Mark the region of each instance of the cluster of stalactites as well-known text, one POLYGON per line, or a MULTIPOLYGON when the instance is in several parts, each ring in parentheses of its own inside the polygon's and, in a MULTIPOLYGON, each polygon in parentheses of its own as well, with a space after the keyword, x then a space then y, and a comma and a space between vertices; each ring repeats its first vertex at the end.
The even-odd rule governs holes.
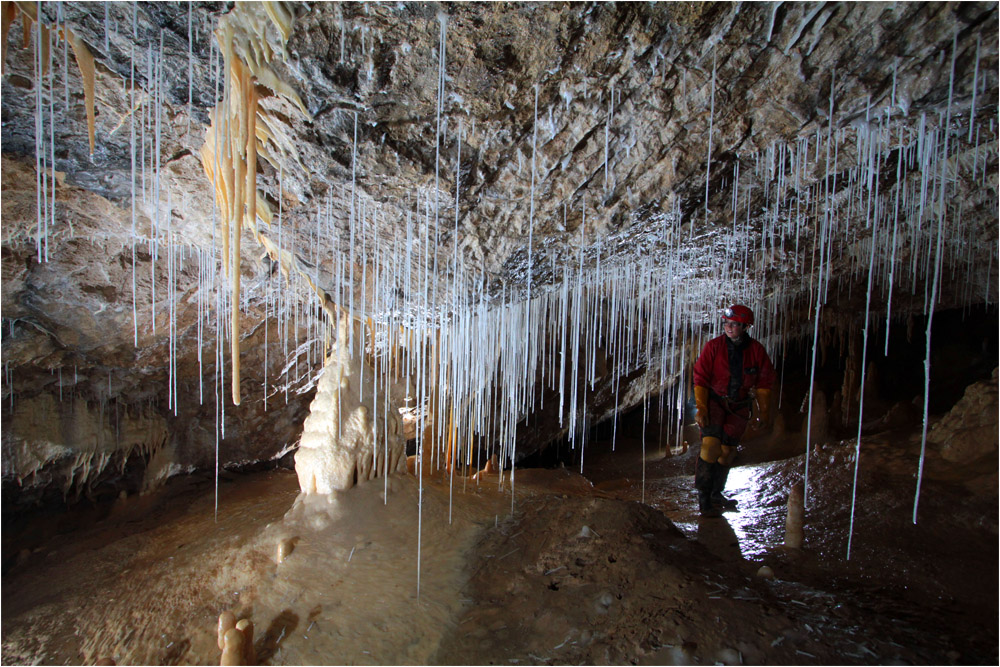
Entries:
POLYGON ((261 86, 297 106, 305 116, 309 116, 300 98, 287 83, 279 79, 269 65, 276 54, 270 40, 275 40, 278 52, 284 54, 286 41, 291 34, 294 16, 283 2, 239 3, 234 11, 222 18, 215 33, 223 61, 224 88, 222 100, 210 114, 211 121, 201 153, 204 169, 214 188, 220 215, 224 272, 231 280, 232 328, 231 348, 232 368, 232 398, 235 405, 240 403, 240 379, 239 364, 240 244, 242 228, 248 229, 286 273, 290 270, 290 257, 263 239, 256 225, 258 216, 269 225, 273 213, 257 189, 257 157, 263 157, 277 169, 283 167, 287 155, 299 162, 294 146, 270 115, 260 107, 261 86), (279 34, 277 38, 268 35, 267 25, 275 25, 279 34))

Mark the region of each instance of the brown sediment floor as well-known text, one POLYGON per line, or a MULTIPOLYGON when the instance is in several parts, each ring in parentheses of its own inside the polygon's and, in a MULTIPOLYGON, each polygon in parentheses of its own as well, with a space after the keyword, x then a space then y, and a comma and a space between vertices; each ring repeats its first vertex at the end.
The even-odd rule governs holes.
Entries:
MULTIPOLYGON (((255 622, 257 652, 263 664, 980 664, 997 662, 997 461, 969 469, 928 457, 917 525, 911 522, 918 444, 912 436, 884 435, 863 440, 851 559, 845 560, 854 470, 853 445, 828 442, 810 456, 810 490, 805 549, 790 552, 781 546, 788 488, 803 472, 804 456, 750 464, 733 469, 728 487, 743 509, 714 520, 698 518, 691 482, 695 452, 673 457, 633 440, 588 445, 584 470, 517 470, 514 501, 496 476, 427 479, 422 492, 412 476, 376 481, 330 498, 298 499, 295 473, 281 471, 222 480, 217 522, 212 484, 180 480, 158 498, 128 498, 95 525, 49 538, 3 576, 2 660, 6 664, 81 664, 109 656, 119 664, 218 664, 215 619, 226 608, 255 622), (276 564, 277 545, 283 538, 295 544, 290 557, 276 564), (763 563, 775 570, 773 581, 755 576, 763 563)), ((5 534, 6 550, 17 536, 5 534)))
POLYGON ((467 613, 439 656, 446 663, 649 664, 991 664, 997 663, 997 458, 959 467, 928 453, 916 525, 912 519, 920 436, 891 433, 863 439, 850 560, 846 559, 855 459, 854 444, 832 442, 816 447, 810 457, 810 493, 804 549, 791 551, 782 546, 788 489, 803 476, 805 455, 752 464, 768 453, 749 448, 742 453, 746 464, 732 470, 727 489, 743 509, 711 520, 699 517, 692 487, 695 451, 671 458, 647 446, 644 467, 640 441, 624 439, 613 454, 607 444, 592 446, 582 471, 595 483, 593 493, 545 497, 488 537, 478 552, 485 563, 469 583, 479 604, 467 613), (763 564, 774 570, 773 581, 755 576, 763 564), (488 557, 519 549, 501 562, 488 557))
POLYGON ((140 497, 120 503, 109 517, 87 529, 53 537, 3 578, 3 663, 92 664, 99 658, 111 658, 118 664, 219 664, 215 621, 226 608, 254 622, 257 653, 264 664, 423 664, 430 660, 451 620, 464 603, 461 593, 467 552, 488 516, 491 526, 510 505, 501 493, 457 492, 449 523, 449 487, 427 483, 422 494, 415 479, 403 476, 364 484, 337 496, 299 497, 296 474, 283 470, 222 482, 217 521, 212 484, 181 483, 179 489, 165 491, 156 503, 140 497), (292 542, 292 552, 278 565, 276 552, 282 539, 292 542), (420 591, 417 587, 418 534, 420 539, 420 591))

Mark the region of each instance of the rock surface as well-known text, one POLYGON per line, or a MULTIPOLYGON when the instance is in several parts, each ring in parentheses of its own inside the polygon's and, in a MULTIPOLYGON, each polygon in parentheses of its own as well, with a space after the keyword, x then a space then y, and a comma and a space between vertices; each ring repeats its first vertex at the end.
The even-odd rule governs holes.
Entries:
POLYGON ((941 456, 946 460, 962 464, 971 464, 985 456, 996 453, 998 449, 998 393, 997 371, 995 368, 991 380, 971 384, 953 409, 931 427, 927 435, 929 441, 941 444, 941 456))
MULTIPOLYGON (((894 286, 883 263, 872 310, 903 315, 925 308, 935 215, 950 205, 938 305, 998 302, 988 277, 997 240, 997 8, 995 3, 655 4, 453 4, 287 3, 295 19, 284 48, 275 48, 271 68, 303 101, 304 111, 259 85, 272 133, 297 152, 255 164, 259 194, 276 216, 241 234, 243 405, 223 404, 231 370, 226 360, 228 280, 222 274, 217 210, 199 157, 211 113, 223 89, 213 29, 235 10, 226 3, 43 3, 41 23, 69 26, 95 57, 96 147, 89 155, 83 78, 70 51, 53 31, 52 67, 39 83, 32 46, 20 45, 22 14, 11 24, 3 71, 3 420, 4 464, 5 485, 14 482, 7 452, 37 442, 14 418, 19 405, 52 404, 70 374, 76 400, 133 411, 149 405, 170 434, 158 465, 180 469, 215 465, 237 465, 272 459, 296 444, 321 361, 326 324, 313 286, 364 311, 390 308, 375 301, 373 250, 349 255, 354 285, 327 270, 348 245, 352 223, 397 257, 413 223, 418 270, 447 285, 457 276, 462 298, 512 302, 559 285, 574 266, 671 264, 675 280, 709 295, 676 316, 697 329, 715 303, 745 294, 783 320, 782 340, 812 337, 810 321, 827 220, 838 221, 827 251, 830 296, 847 327, 860 327, 865 271, 873 240, 860 181, 882 189, 880 248, 896 247, 900 269, 894 286), (284 277, 254 238, 292 249, 297 269, 284 277), (922 231, 910 242, 887 232, 898 201, 922 231), (54 192, 51 220, 39 227, 37 182, 54 192), (36 159, 38 90, 45 101, 43 154, 36 159), (947 160, 922 169, 931 142, 947 160), (935 183, 949 173, 945 198, 935 183)), ((675 376, 611 359, 583 409, 591 424, 664 388, 675 376)), ((525 430, 523 455, 566 433, 558 415, 545 414, 525 430)), ((397 291, 390 307, 418 311, 417 296, 397 291)), ((446 305, 452 293, 435 289, 430 300, 446 305)), ((267 24, 266 39, 278 44, 276 25, 267 24)), ((50 483, 68 489, 66 472, 50 483)), ((666 339, 650 344, 652 359, 666 339)))

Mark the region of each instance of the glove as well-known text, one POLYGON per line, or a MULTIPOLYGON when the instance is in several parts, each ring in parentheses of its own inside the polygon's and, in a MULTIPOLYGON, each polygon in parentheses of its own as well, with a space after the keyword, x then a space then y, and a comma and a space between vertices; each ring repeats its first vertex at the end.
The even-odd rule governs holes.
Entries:
POLYGON ((709 391, 708 387, 695 385, 694 390, 696 407, 695 422, 699 427, 704 428, 709 424, 708 412, 709 391))
POLYGON ((769 424, 770 410, 770 398, 771 390, 757 388, 756 395, 758 408, 757 421, 757 425, 759 429, 765 428, 769 424))

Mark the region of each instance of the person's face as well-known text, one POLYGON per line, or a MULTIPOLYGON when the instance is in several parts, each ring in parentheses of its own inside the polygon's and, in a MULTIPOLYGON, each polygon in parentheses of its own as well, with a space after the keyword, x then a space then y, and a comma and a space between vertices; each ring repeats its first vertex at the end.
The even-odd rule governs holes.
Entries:
POLYGON ((746 329, 744 324, 728 320, 724 320, 723 325, 725 334, 730 340, 737 341, 741 338, 746 329))

